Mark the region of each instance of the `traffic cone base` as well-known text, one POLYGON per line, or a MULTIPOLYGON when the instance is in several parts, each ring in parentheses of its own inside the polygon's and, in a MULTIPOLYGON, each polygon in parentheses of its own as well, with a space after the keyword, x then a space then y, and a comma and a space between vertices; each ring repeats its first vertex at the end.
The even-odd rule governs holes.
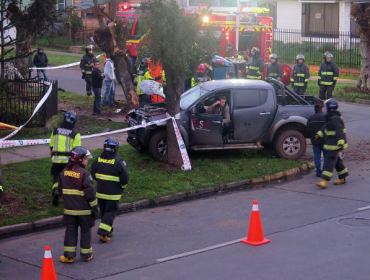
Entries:
POLYGON ((241 242, 247 244, 255 246, 263 245, 264 244, 272 242, 268 239, 264 238, 263 241, 257 242, 249 241, 248 238, 244 238, 246 239, 242 239, 241 242))

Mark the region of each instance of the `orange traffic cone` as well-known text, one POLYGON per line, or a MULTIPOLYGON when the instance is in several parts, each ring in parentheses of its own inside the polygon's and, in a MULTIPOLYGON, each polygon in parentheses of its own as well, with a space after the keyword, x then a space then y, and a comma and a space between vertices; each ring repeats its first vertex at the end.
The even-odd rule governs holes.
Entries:
POLYGON ((45 249, 44 259, 43 264, 42 271, 41 280, 57 280, 57 278, 53 262, 50 246, 46 246, 45 249))
POLYGON ((249 228, 248 234, 247 238, 241 240, 241 242, 252 245, 257 246, 268 243, 271 241, 268 239, 264 238, 263 233, 262 225, 260 216, 259 212, 258 203, 256 200, 253 203, 251 218, 249 228))

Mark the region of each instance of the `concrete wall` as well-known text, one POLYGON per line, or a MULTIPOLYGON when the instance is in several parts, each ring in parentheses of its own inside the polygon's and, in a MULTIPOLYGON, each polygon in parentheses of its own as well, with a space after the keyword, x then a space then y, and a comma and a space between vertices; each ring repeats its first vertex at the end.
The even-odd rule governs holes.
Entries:
POLYGON ((351 4, 348 2, 340 2, 339 5, 339 31, 350 32, 350 26, 351 18, 350 14, 351 10, 351 4))
POLYGON ((277 4, 277 28, 280 29, 288 29, 301 30, 301 20, 302 8, 302 4, 298 2, 298 0, 294 1, 278 1, 277 4))

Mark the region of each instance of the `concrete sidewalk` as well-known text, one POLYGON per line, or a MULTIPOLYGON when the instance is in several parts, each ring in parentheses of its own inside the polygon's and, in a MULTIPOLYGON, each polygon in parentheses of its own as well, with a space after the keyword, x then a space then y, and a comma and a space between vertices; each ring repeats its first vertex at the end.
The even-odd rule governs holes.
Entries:
MULTIPOLYGON (((50 152, 49 143, 44 145, 39 145, 23 147, 19 147, 6 149, 0 149, 1 160, 1 164, 4 164, 20 162, 50 157, 50 152)), ((103 142, 110 136, 102 136, 91 138, 86 139, 82 139, 82 146, 86 147, 87 149, 92 150, 96 149, 103 148, 103 142)), ((123 132, 124 133, 119 133, 112 135, 117 139, 121 145, 127 144, 126 140, 127 138, 127 133, 123 132)))

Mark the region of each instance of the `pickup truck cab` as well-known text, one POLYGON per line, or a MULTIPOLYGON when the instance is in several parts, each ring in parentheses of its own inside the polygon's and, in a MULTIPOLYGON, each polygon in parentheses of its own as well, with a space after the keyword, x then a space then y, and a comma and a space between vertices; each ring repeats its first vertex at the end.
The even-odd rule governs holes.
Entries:
MULTIPOLYGON (((282 83, 272 79, 268 82, 257 80, 233 79, 231 80, 220 80, 207 82, 194 87, 183 94, 180 101, 180 118, 178 122, 180 131, 187 148, 194 150, 210 150, 273 147, 279 157, 290 159, 298 159, 306 152, 306 126, 308 117, 314 113, 313 103, 315 98, 311 96, 299 96, 282 83), (206 109, 218 100, 220 96, 225 96, 230 110, 230 124, 226 136, 223 137, 223 115, 207 114, 206 109)), ((161 160, 167 155, 166 122, 157 125, 153 125, 128 132, 128 142, 138 150, 147 150, 156 159, 161 160)), ((127 113, 126 120, 129 126, 133 126, 165 118, 166 111, 164 102, 145 106, 127 113)))

